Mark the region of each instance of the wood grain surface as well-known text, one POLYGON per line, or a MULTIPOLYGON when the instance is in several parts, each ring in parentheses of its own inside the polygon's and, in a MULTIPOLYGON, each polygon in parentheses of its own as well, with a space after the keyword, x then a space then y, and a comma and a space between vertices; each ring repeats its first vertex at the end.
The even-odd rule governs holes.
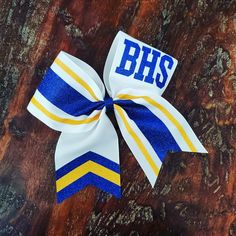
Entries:
POLYGON ((236 51, 236 0, 108 0, 76 0, 72 1, 60 0, 0 0, 0 223, 0 235, 64 235, 128 235, 132 236, 145 235, 217 235, 221 236, 236 235, 236 51), (204 155, 187 153, 169 154, 166 158, 154 189, 153 190, 121 136, 118 129, 120 150, 122 186, 123 198, 119 200, 93 187, 88 187, 57 206, 55 199, 54 153, 59 134, 47 127, 27 112, 26 107, 42 77, 60 50, 64 50, 80 58, 90 64, 102 76, 105 60, 113 38, 120 29, 151 45, 172 55, 179 60, 178 68, 163 96, 184 115, 210 154, 204 155))

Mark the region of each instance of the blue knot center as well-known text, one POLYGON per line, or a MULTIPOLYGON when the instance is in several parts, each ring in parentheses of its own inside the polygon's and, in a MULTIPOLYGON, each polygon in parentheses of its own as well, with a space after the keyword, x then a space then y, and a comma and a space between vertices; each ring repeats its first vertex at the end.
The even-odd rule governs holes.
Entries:
POLYGON ((105 97, 104 101, 104 105, 105 105, 107 111, 113 111, 114 109, 113 103, 114 105, 114 103, 112 98, 110 97, 105 97))

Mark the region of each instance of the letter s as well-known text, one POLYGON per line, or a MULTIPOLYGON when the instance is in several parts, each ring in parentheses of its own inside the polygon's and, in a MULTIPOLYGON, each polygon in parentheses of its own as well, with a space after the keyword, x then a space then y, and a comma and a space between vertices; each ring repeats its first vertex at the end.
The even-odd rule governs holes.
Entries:
POLYGON ((167 70, 165 66, 166 61, 168 64, 167 68, 170 70, 171 70, 174 64, 174 63, 173 59, 169 56, 167 55, 165 55, 161 57, 160 64, 159 64, 161 72, 163 79, 164 80, 160 81, 160 74, 157 74, 156 83, 157 87, 162 88, 165 86, 168 76, 167 70))

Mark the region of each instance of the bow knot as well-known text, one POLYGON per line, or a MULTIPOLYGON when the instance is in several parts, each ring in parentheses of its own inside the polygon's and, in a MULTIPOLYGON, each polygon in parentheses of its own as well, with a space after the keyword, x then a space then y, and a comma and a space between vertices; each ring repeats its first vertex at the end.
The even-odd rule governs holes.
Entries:
POLYGON ((115 110, 114 109, 114 102, 112 98, 110 97, 105 97, 104 102, 104 106, 105 104, 106 110, 107 112, 115 110))

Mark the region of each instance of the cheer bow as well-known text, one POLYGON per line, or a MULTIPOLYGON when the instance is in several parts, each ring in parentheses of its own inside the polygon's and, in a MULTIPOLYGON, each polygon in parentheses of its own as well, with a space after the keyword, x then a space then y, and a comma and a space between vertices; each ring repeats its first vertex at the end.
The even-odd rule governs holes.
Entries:
POLYGON ((62 201, 88 185, 93 185, 117 197, 121 197, 120 166, 119 158, 118 139, 116 132, 106 113, 113 110, 123 137, 152 185, 153 187, 164 159, 168 151, 176 152, 180 151, 206 153, 206 151, 182 115, 167 101, 161 96, 169 82, 177 65, 176 59, 137 40, 122 32, 119 32, 113 42, 106 61, 103 75, 105 86, 97 74, 88 64, 65 52, 61 51, 49 69, 30 102, 27 108, 31 113, 51 128, 62 132, 58 141, 55 154, 56 184, 58 203, 62 201), (109 96, 105 97, 105 88, 106 86, 109 96))

